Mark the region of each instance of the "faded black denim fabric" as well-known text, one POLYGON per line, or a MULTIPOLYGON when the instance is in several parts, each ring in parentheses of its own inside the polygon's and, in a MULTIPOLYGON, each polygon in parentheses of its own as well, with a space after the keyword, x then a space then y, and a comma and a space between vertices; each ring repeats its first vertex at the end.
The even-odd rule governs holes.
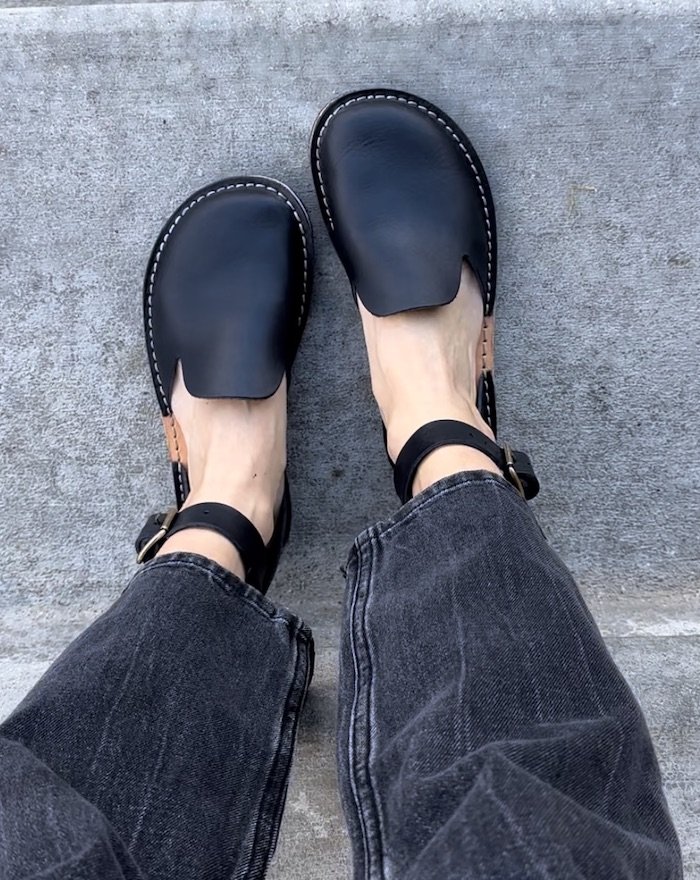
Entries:
POLYGON ((196 555, 174 554, 155 559, 140 571, 117 602, 69 646, 0 729, 0 879, 5 880, 34 877, 77 880, 240 878, 262 878, 275 844, 283 807, 298 718, 312 673, 313 645, 309 628, 214 563, 196 555))
POLYGON ((568 570, 549 546, 529 508, 503 479, 465 472, 439 482, 404 506, 393 519, 370 528, 357 539, 350 557, 341 656, 338 753, 342 796, 353 845, 356 880, 615 880, 680 880, 682 872, 678 841, 667 810, 652 744, 639 706, 611 658, 568 570))
MULTIPOLYGON (((682 875, 678 842, 668 815, 654 752, 639 706, 612 661, 569 573, 547 544, 528 506, 499 478, 470 472, 443 480, 358 538, 349 562, 340 675, 339 758, 341 790, 351 835, 356 880, 679 880, 682 875)), ((278 831, 298 718, 313 667, 312 634, 301 622, 213 563, 188 554, 174 554, 145 565, 119 600, 66 650, 0 730, 0 879, 21 880, 38 875, 56 880, 254 880, 263 877, 278 831)))

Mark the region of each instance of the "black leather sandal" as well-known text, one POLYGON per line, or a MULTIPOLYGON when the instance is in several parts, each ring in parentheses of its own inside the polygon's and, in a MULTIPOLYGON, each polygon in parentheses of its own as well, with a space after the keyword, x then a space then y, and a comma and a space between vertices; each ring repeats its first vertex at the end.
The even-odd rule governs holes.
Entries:
MULTIPOLYGON (((333 101, 318 117, 311 139, 311 163, 316 190, 329 234, 349 277, 356 298, 359 291, 365 307, 379 317, 409 310, 440 306, 451 302, 459 290, 463 260, 468 262, 480 284, 484 310, 475 401, 482 416, 496 436, 497 422, 493 367, 494 314, 497 268, 497 238, 494 206, 486 174, 474 148, 459 127, 440 108, 409 93, 376 88, 352 93, 333 101)), ((463 423, 441 420, 422 427, 407 442, 395 463, 395 485, 402 502, 408 500, 417 467, 426 455, 443 445, 461 444, 478 449, 493 459, 525 499, 534 497, 540 488, 527 455, 495 444, 490 438, 463 423)))
POLYGON ((312 228, 304 205, 288 187, 267 178, 242 177, 224 180, 196 192, 177 209, 162 229, 151 255, 144 284, 144 325, 149 363, 163 421, 175 485, 176 506, 166 513, 149 517, 136 542, 139 563, 150 560, 167 537, 185 528, 208 528, 225 536, 240 552, 247 582, 265 593, 274 574, 291 525, 291 500, 286 476, 283 499, 271 541, 266 547, 254 524, 234 508, 218 503, 198 504, 179 511, 189 492, 186 442, 169 404, 178 360, 189 392, 195 397, 262 399, 274 394, 286 373, 288 380, 307 318, 311 291, 313 249, 312 228))

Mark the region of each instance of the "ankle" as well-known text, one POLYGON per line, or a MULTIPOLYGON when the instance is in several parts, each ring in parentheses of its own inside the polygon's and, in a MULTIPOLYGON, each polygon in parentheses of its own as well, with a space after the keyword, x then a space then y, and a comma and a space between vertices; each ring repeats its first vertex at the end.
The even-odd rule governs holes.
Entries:
MULTIPOLYGON (((232 507, 248 519, 259 533, 265 545, 269 543, 274 532, 275 518, 282 502, 284 490, 284 470, 278 482, 278 488, 271 488, 274 484, 269 480, 270 474, 254 474, 246 480, 225 477, 205 478, 188 496, 181 509, 185 509, 201 503, 220 503, 232 507)), ((184 529, 166 540, 157 554, 159 556, 175 552, 193 553, 211 559, 245 581, 245 570, 240 554, 234 545, 222 535, 212 530, 194 527, 184 529)))
POLYGON ((245 569, 239 552, 225 537, 211 530, 198 528, 190 528, 176 533, 165 541, 155 557, 163 556, 172 553, 188 553, 202 556, 215 562, 241 579, 245 581, 245 569))
MULTIPOLYGON (((391 460, 395 462, 403 447, 416 430, 433 421, 447 419, 465 423, 475 428, 491 440, 495 439, 492 431, 479 412, 475 403, 466 396, 457 393, 440 398, 434 394, 431 398, 424 396, 422 401, 413 399, 406 406, 395 408, 387 418, 387 447, 391 460)), ((470 447, 458 445, 451 445, 438 448, 423 460, 417 470, 411 493, 416 495, 441 479, 465 471, 485 471, 502 476, 500 469, 487 455, 470 447)))
POLYGON ((463 472, 484 471, 503 477, 501 470, 489 457, 477 450, 464 446, 444 446, 434 451, 423 460, 417 469, 412 488, 412 495, 417 495, 441 479, 463 472))
POLYGON ((407 406, 395 408, 390 414, 386 414, 385 421, 387 433, 387 449, 391 460, 395 462, 403 447, 415 431, 431 421, 447 419, 463 422, 475 428, 493 441, 494 436, 492 431, 481 415, 474 402, 465 397, 454 396, 444 399, 434 396, 431 400, 417 401, 409 401, 407 406))
POLYGON ((282 477, 276 481, 276 485, 255 474, 245 481, 231 481, 223 484, 223 481, 205 480, 189 494, 182 509, 201 503, 214 502, 224 504, 234 508, 249 520, 261 535, 263 541, 267 546, 273 534, 276 515, 282 500, 284 482, 282 477))

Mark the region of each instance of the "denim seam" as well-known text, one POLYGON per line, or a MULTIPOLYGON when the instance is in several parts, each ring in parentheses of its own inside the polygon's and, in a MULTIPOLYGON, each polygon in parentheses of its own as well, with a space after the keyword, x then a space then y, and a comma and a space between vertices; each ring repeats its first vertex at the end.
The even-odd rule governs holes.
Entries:
POLYGON ((354 674, 353 693, 353 698, 348 727, 348 760, 349 780, 357 815, 359 820, 365 867, 365 877, 368 878, 369 862, 369 851, 366 824, 356 778, 354 757, 355 727, 356 712, 359 702, 360 677, 356 647, 355 620, 356 609, 362 576, 363 548, 358 547, 357 558, 357 573, 353 590, 349 618, 349 628, 350 652, 352 657, 354 674))
POLYGON ((298 618, 293 615, 287 616, 281 615, 270 600, 265 600, 271 605, 270 610, 264 607, 252 597, 246 595, 243 588, 250 587, 231 573, 231 578, 237 578, 229 583, 214 570, 206 566, 189 559, 168 560, 164 559, 151 561, 147 566, 136 573, 127 586, 127 590, 144 572, 162 568, 189 568, 209 576, 220 589, 228 596, 234 596, 244 603, 261 616, 273 622, 281 622, 288 626, 293 635, 297 635, 306 642, 310 640, 311 634, 306 625, 298 618))
POLYGON ((503 491, 525 511, 532 517, 532 513, 527 504, 510 486, 500 479, 487 477, 478 479, 469 478, 463 479, 456 483, 448 485, 429 495, 413 507, 410 500, 403 510, 399 510, 395 517, 382 529, 378 525, 372 526, 357 538, 355 543, 358 548, 374 539, 389 537, 397 528, 408 523, 425 508, 437 500, 464 487, 474 485, 492 485, 503 491))
POLYGON ((275 852, 279 831, 283 817, 292 759, 295 746, 300 719, 305 706, 314 671, 315 653, 313 643, 303 643, 308 649, 305 655, 305 660, 303 678, 298 704, 293 715, 289 736, 289 748, 285 775, 286 783, 281 796, 278 800, 276 817, 274 826, 275 832, 270 849, 270 855, 275 852))
POLYGON ((300 649, 298 626, 293 634, 295 649, 294 667, 283 711, 276 749, 264 787, 254 824, 254 833, 249 855, 244 866, 237 867, 231 880, 252 880, 264 877, 277 841, 287 789, 299 718, 301 714, 310 682, 310 668, 309 653, 300 649))
POLYGON ((385 837, 385 826, 379 798, 376 793, 378 789, 372 778, 372 768, 371 761, 374 743, 370 731, 378 729, 374 722, 376 713, 375 696, 376 691, 373 687, 373 665, 372 644, 367 623, 369 607, 373 592, 373 561, 379 542, 378 537, 371 539, 368 571, 367 596, 363 611, 363 633, 365 638, 369 663, 368 676, 368 715, 369 719, 368 734, 367 778, 371 792, 377 827, 377 855, 380 878, 385 876, 384 854, 385 850, 383 844, 385 837))
POLYGON ((361 568, 358 564, 358 576, 351 614, 351 647, 356 676, 353 706, 350 725, 352 738, 349 744, 349 762, 353 792, 362 830, 365 859, 365 875, 367 879, 382 876, 383 855, 382 840, 382 823, 370 768, 372 747, 371 732, 372 706, 372 658, 366 624, 372 577, 371 569, 372 543, 364 549, 368 551, 367 574, 365 578, 360 577, 361 568), (356 743, 357 738, 356 731, 364 723, 365 753, 360 756, 356 743), (364 597, 360 596, 363 584, 367 585, 364 597), (363 677, 361 659, 366 667, 366 673, 363 677))

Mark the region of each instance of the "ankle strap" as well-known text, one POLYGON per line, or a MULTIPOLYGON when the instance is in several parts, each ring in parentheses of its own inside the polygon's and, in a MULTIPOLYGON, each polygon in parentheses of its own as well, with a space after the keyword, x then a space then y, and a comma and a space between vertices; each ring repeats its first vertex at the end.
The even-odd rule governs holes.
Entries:
POLYGON ((220 534, 234 545, 240 554, 246 574, 246 581, 255 585, 255 573, 261 571, 265 559, 266 549, 262 538, 253 524, 242 514, 234 508, 224 504, 212 502, 197 504, 179 511, 174 508, 163 514, 156 514, 148 518, 136 541, 137 563, 150 561, 166 539, 180 531, 190 528, 200 528, 212 530, 220 534))
POLYGON ((394 482, 396 491, 402 503, 406 503, 412 496, 412 487, 418 467, 429 454, 441 447, 451 445, 461 445, 473 448, 487 455, 500 469, 508 481, 516 487, 523 498, 529 500, 537 495, 540 487, 529 457, 525 453, 513 451, 506 443, 502 447, 481 432, 466 423, 450 420, 436 420, 421 427, 411 436, 402 449, 394 466, 394 482))

